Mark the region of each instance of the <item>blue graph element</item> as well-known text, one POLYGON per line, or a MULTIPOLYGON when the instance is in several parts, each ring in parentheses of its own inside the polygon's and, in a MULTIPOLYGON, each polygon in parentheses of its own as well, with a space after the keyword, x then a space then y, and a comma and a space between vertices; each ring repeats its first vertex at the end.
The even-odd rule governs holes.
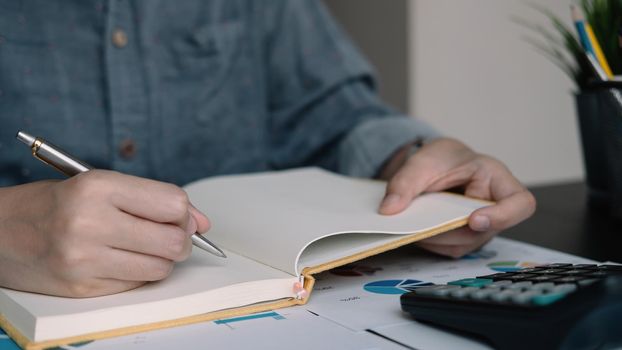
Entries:
MULTIPOLYGON (((0 327, 0 350, 22 350, 12 339, 11 340, 4 330, 0 327)), ((73 348, 80 347, 89 344, 94 341, 84 341, 82 342, 68 344, 73 348)), ((54 347, 50 348, 46 348, 46 350, 61 350, 66 349, 63 347, 54 347)))
POLYGON ((496 257, 497 253, 496 251, 482 249, 477 251, 476 251, 466 255, 460 259, 467 260, 488 259, 496 257))
POLYGON ((406 279, 402 280, 385 280, 377 281, 365 284, 363 288, 367 291, 372 293, 379 294, 401 295, 422 286, 426 286, 433 285, 433 283, 410 279, 406 279))
POLYGON ((494 271, 501 272, 515 272, 525 268, 535 267, 536 266, 541 265, 541 263, 532 262, 514 261, 499 261, 497 262, 493 262, 486 265, 494 271))
POLYGON ((278 313, 271 311, 273 312, 268 312, 253 314, 245 316, 223 319, 214 321, 214 323, 219 324, 226 324, 255 319, 266 318, 272 318, 276 320, 281 320, 286 318, 278 313))

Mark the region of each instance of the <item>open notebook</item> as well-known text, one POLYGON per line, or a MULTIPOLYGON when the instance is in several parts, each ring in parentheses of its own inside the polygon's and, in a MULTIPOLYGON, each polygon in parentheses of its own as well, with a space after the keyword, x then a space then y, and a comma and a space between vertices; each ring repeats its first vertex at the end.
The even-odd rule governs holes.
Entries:
POLYGON ((233 316, 305 303, 308 298, 295 293, 293 285, 301 281, 309 294, 314 284, 313 274, 395 248, 464 225, 471 211, 491 203, 448 193, 432 193, 418 197, 405 212, 392 216, 381 216, 376 211, 384 194, 385 182, 345 177, 314 168, 289 171, 217 177, 201 180, 185 187, 193 203, 210 217, 212 227, 208 234, 209 239, 225 251, 228 259, 220 259, 196 248, 188 260, 177 265, 171 276, 163 281, 148 284, 140 288, 115 295, 83 299, 64 298, 0 289, 0 324, 23 348, 36 349, 233 316))

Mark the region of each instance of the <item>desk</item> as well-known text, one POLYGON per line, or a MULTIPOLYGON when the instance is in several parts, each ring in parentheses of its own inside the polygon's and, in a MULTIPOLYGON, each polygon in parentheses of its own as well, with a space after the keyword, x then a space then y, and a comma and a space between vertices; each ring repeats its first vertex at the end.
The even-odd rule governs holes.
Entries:
POLYGON ((587 186, 582 182, 575 182, 571 183, 530 187, 538 203, 536 212, 532 218, 502 233, 501 236, 518 240, 588 258, 599 261, 611 261, 622 262, 622 222, 617 222, 597 210, 590 209, 587 204, 587 186))

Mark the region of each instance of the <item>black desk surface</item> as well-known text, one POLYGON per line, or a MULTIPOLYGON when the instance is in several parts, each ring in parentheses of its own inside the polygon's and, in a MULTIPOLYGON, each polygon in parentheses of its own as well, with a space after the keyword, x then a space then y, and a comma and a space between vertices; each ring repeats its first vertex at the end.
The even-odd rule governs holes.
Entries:
POLYGON ((502 233, 502 236, 530 243, 599 261, 613 261, 622 263, 622 222, 613 220, 601 211, 588 208, 587 189, 584 183, 570 183, 566 184, 541 186, 530 188, 538 203, 536 213, 528 220, 502 233))

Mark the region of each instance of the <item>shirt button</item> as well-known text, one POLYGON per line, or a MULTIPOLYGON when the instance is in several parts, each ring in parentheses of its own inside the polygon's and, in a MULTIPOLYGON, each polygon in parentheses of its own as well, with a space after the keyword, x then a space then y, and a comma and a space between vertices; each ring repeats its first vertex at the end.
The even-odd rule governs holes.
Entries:
POLYGON ((128 42, 128 38, 126 32, 120 29, 115 29, 112 35, 112 42, 114 46, 118 48, 122 48, 126 46, 128 42))
POLYGON ((119 145, 119 150, 118 148, 119 154, 120 156, 125 159, 130 159, 134 157, 136 153, 136 144, 132 139, 127 139, 122 141, 119 145))

